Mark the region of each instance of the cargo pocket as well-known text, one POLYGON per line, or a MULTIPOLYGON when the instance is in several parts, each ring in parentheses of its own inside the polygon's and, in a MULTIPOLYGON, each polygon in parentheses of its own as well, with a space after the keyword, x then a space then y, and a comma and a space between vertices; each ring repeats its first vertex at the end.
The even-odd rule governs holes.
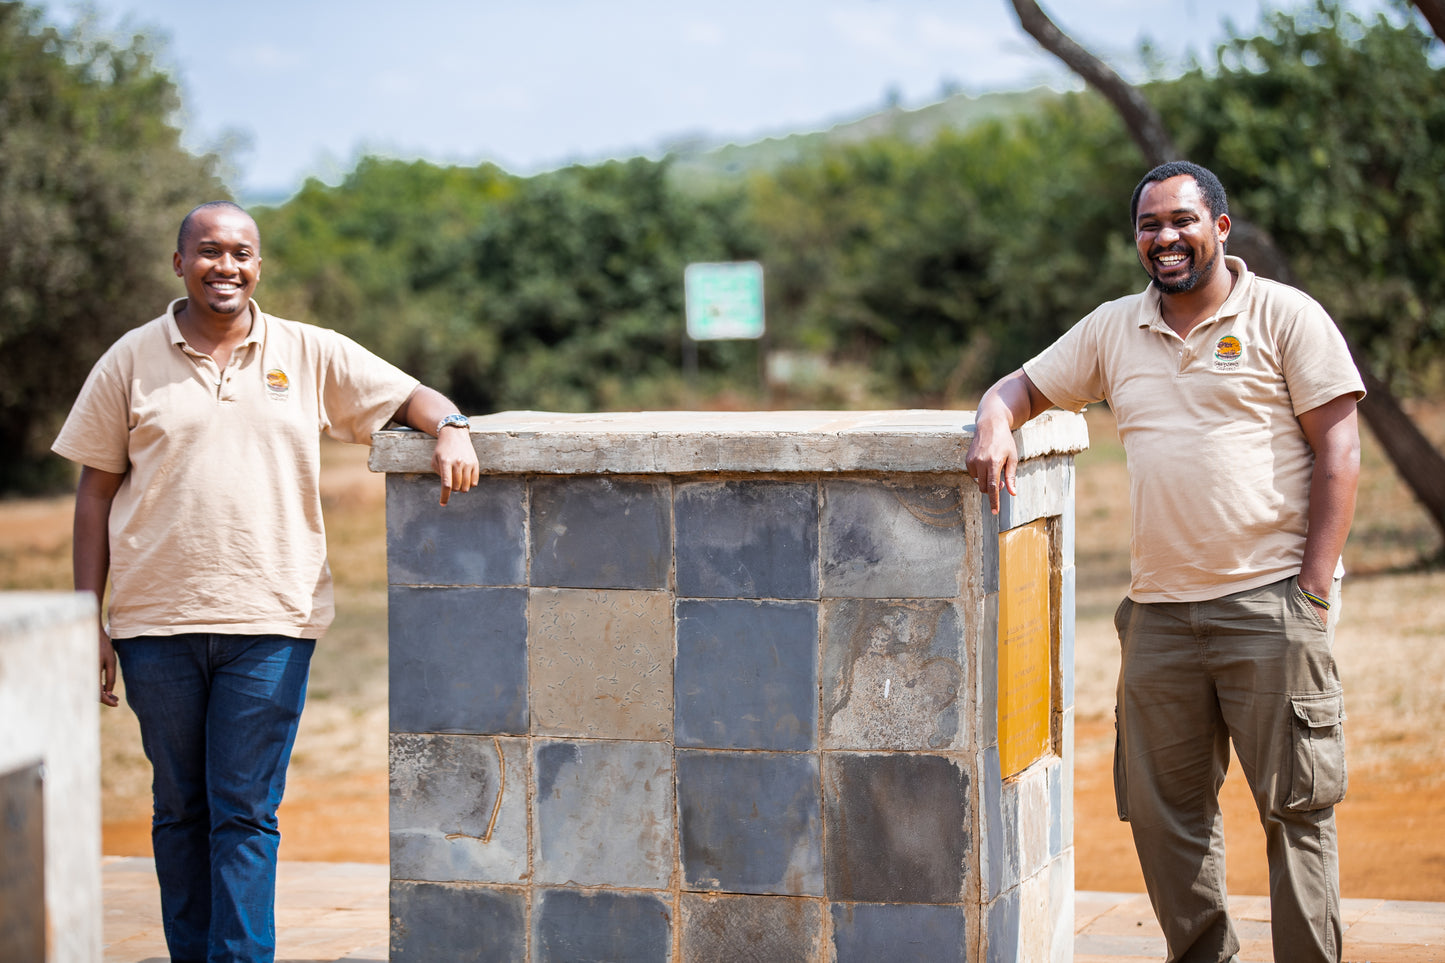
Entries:
POLYGON ((1343 723, 1345 716, 1342 690, 1336 690, 1315 695, 1289 697, 1293 712, 1293 759, 1294 767, 1286 809, 1293 811, 1311 811, 1333 806, 1345 797, 1347 786, 1347 773, 1344 755, 1343 723))
POLYGON ((1120 736, 1117 708, 1115 718, 1116 737, 1114 753, 1113 770, 1114 789, 1118 819, 1124 822, 1129 822, 1127 807, 1127 779, 1124 761, 1122 742, 1120 736))

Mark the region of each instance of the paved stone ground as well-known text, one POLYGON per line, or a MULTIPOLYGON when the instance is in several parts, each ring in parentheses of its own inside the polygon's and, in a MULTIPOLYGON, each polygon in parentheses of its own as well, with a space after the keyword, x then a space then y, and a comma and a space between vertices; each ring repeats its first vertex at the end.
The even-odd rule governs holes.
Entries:
MULTIPOLYGON (((388 958, 388 866, 350 863, 282 862, 278 882, 278 963, 384 963, 388 958)), ((1361 963, 1445 963, 1445 904, 1361 899, 1345 899, 1345 960, 1361 963)), ((152 860, 106 856, 103 865, 105 963, 165 963, 167 958, 159 919, 158 898, 152 860)), ((1080 891, 1076 896, 1075 963, 1124 963, 1163 959, 1163 942, 1144 895, 1080 891)), ((1271 963, 1267 900, 1262 897, 1236 897, 1230 901, 1243 940, 1241 963, 1271 963)))
MULTIPOLYGON (((278 878, 278 963, 384 963, 388 958, 388 866, 351 863, 281 862, 278 878)), ((103 857, 104 963, 167 963, 168 958, 160 920, 158 891, 152 860, 127 857, 103 857)))

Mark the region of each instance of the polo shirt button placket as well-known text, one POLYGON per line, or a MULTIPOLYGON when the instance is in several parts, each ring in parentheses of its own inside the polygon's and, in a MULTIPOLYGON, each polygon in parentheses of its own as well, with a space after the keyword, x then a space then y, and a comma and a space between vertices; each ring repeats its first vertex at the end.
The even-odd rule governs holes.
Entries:
POLYGON ((243 347, 234 352, 226 368, 221 373, 220 379, 217 383, 218 389, 218 399, 222 401, 236 401, 232 387, 236 371, 240 368, 240 354, 243 347))

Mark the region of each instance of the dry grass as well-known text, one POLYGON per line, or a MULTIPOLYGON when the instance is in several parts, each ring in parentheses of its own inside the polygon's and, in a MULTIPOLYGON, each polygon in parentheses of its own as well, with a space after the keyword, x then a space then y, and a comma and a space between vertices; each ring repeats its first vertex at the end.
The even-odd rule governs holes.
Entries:
MULTIPOLYGON (((1350 571, 1336 650, 1347 692, 1352 778, 1351 798, 1340 811, 1346 895, 1445 900, 1445 830, 1445 703, 1437 693, 1445 671, 1445 571, 1439 566, 1441 538, 1366 436, 1359 507, 1345 562, 1350 571)), ((365 448, 327 445, 323 481, 339 616, 313 662, 311 693, 296 749, 283 819, 289 857, 385 861, 387 704, 384 481, 365 470, 365 448)), ((1128 582, 1128 516, 1126 467, 1109 412, 1089 412, 1092 449, 1078 459, 1078 643, 1077 647, 1079 884, 1083 888, 1141 888, 1128 875, 1133 855, 1117 823, 1089 822, 1091 810, 1106 810, 1109 731, 1118 654, 1110 617, 1128 582)), ((67 589, 70 584, 70 498, 0 502, 0 589, 67 589)), ((121 710, 101 713, 107 852, 147 854, 148 773, 131 713, 121 710)), ((1231 846, 1231 887, 1237 892, 1264 892, 1258 875, 1234 876, 1252 869, 1235 854, 1255 845, 1246 839, 1231 846)), ((1445 446, 1444 403, 1421 408, 1416 415, 1436 443, 1445 446)), ((1253 822, 1245 801, 1234 825, 1253 822)))

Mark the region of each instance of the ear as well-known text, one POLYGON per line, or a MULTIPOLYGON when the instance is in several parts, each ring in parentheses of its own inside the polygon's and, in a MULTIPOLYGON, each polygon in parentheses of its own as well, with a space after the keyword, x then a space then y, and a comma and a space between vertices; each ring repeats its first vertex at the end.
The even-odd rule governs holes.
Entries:
POLYGON ((1218 217, 1216 221, 1216 229, 1220 241, 1223 242, 1227 241, 1230 232, 1231 222, 1228 214, 1223 214, 1218 217))
POLYGON ((173 254, 173 266, 174 272, 177 277, 183 277, 183 272, 182 268, 183 264, 182 257, 179 251, 178 251, 173 254))

